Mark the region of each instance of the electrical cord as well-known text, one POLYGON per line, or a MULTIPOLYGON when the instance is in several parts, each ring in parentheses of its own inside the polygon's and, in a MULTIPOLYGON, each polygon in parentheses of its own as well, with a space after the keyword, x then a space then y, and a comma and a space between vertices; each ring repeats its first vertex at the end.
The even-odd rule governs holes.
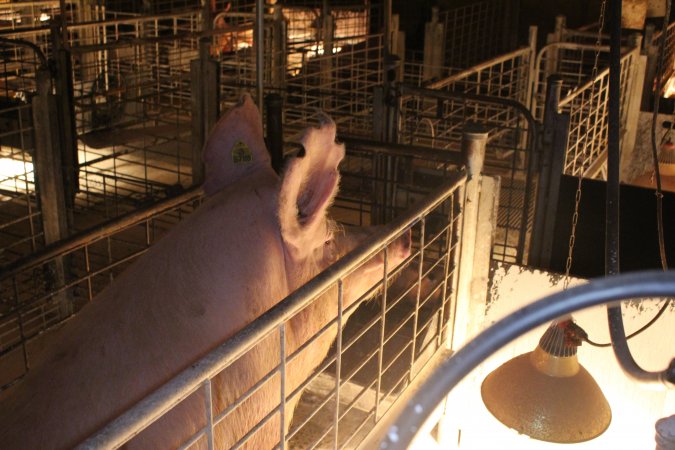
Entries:
MULTIPOLYGON (((570 321, 568 328, 570 335, 589 344, 590 345, 596 347, 611 347, 613 343, 598 343, 591 340, 586 332, 582 327, 575 323, 570 321)), ((666 300, 657 313, 653 318, 640 328, 632 333, 626 336, 627 340, 632 338, 642 333, 654 324, 665 312, 670 303, 670 299, 666 299, 666 300)))
MULTIPOLYGON (((621 30, 621 0, 614 0, 611 10, 609 90, 608 95, 609 122, 608 131, 608 150, 607 165, 608 169, 607 184, 605 258, 606 274, 611 277, 619 274, 619 172, 620 114, 621 30)), ((611 341, 615 356, 622 370, 630 377, 640 382, 651 383, 662 381, 663 374, 644 370, 635 360, 628 346, 620 304, 616 305, 607 305, 607 314, 611 341)), ((667 10, 663 21, 668 23, 670 14, 670 0, 667 0, 667 10)), ((675 367, 675 363, 670 365, 675 367)))

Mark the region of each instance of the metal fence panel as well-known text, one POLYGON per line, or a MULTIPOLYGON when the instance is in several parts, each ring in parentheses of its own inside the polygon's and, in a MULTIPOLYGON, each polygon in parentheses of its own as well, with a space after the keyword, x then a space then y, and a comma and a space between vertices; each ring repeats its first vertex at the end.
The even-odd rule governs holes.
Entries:
POLYGON ((493 259, 509 262, 526 262, 527 248, 532 225, 532 194, 536 181, 531 161, 536 151, 536 125, 524 106, 512 100, 471 94, 449 93, 433 90, 411 89, 403 86, 399 109, 399 142, 426 146, 445 151, 456 152, 460 149, 461 130, 468 121, 482 125, 489 134, 484 169, 485 174, 502 177, 499 204, 498 223, 493 251, 493 259))
MULTIPOLYGON (((334 279, 314 280, 314 293, 336 288, 346 277, 371 258, 381 258, 386 245, 412 228, 413 254, 397 268, 387 267, 382 280, 393 280, 393 285, 381 280, 367 296, 377 298, 361 305, 348 326, 338 317, 320 326, 314 339, 339 334, 338 344, 310 378, 300 385, 286 386, 286 398, 289 404, 308 392, 300 402, 294 423, 285 439, 291 446, 309 442, 324 445, 337 444, 339 448, 355 446, 443 344, 452 329, 461 222, 462 178, 448 182, 458 163, 456 157, 398 149, 389 151, 376 144, 354 142, 342 167, 342 188, 331 214, 344 224, 368 225, 379 210, 387 218, 398 216, 388 235, 378 242, 369 242, 361 256, 345 265, 334 279)), ((196 189, 177 199, 85 235, 73 237, 61 247, 5 269, 0 285, 3 299, 1 333, 3 373, 18 377, 25 369, 32 350, 30 340, 63 321, 57 314, 59 295, 64 293, 75 311, 85 305, 139 255, 194 207, 201 194, 196 189), (45 278, 50 262, 57 258, 67 261, 69 269, 65 282, 60 286, 50 285, 45 278)), ((279 371, 303 357, 313 343, 294 348, 287 346, 288 353, 270 367, 268 382, 252 383, 241 391, 241 397, 229 406, 216 402, 215 423, 225 423, 239 408, 247 408, 247 402, 278 384, 279 371)), ((280 321, 268 323, 248 348, 240 348, 241 359, 258 346, 283 340, 282 328, 304 309, 322 298, 296 297, 294 311, 280 321)), ((215 372, 209 372, 193 389, 219 377, 215 372)), ((252 434, 236 437, 245 440, 269 428, 261 424, 252 434)), ((279 408, 265 418, 270 423, 278 419, 279 408)), ((344 318, 359 306, 355 305, 341 312, 344 318)), ((207 432, 205 427, 194 439, 207 432)))

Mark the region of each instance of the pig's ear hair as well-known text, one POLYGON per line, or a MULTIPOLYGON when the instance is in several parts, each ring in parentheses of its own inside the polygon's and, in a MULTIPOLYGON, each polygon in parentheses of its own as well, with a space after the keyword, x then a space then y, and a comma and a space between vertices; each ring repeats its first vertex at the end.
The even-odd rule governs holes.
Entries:
POLYGON ((222 116, 212 130, 203 149, 202 156, 205 168, 205 180, 203 188, 207 195, 211 195, 257 170, 263 169, 272 171, 269 154, 264 143, 260 113, 249 95, 244 94, 237 105, 222 116))
POLYGON ((306 130, 301 140, 304 150, 304 156, 291 159, 288 163, 284 172, 279 197, 279 217, 282 237, 291 257, 302 259, 324 244, 329 232, 327 228, 326 211, 331 204, 337 192, 339 180, 338 166, 345 154, 344 145, 335 143, 336 125, 329 117, 323 116, 319 128, 310 128, 306 130))

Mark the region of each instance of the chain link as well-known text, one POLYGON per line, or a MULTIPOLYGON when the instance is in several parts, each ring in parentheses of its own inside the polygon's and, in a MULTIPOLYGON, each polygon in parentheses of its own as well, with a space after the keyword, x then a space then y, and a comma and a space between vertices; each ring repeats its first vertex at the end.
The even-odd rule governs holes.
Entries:
MULTIPOLYGON (((570 274, 573 258, 573 254, 576 237, 576 229, 578 221, 582 187, 582 177, 579 173, 577 187, 575 197, 575 203, 568 246, 568 255, 566 260, 564 280, 563 281, 563 291, 568 288, 570 280, 570 274)), ((596 49, 594 57, 594 65, 591 74, 591 79, 593 82, 591 86, 590 98, 592 102, 595 95, 595 90, 596 86, 595 79, 597 78, 599 61, 600 50, 602 42, 602 33, 604 26, 607 0, 603 0, 601 4, 598 25, 598 32, 595 45, 596 49)), ((591 116, 589 113, 588 118, 588 130, 591 126, 591 116)))

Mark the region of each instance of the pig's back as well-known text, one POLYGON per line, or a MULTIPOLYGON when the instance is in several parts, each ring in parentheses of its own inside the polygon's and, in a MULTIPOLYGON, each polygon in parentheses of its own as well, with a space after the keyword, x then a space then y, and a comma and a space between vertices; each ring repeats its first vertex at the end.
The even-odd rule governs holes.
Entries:
POLYGON ((8 397, 0 409, 0 440, 4 448, 65 448, 72 447, 257 317, 288 293, 283 263, 283 256, 273 204, 275 180, 251 180, 250 189, 246 185, 227 189, 217 194, 152 248, 71 322, 32 370, 8 397), (263 260, 255 255, 267 255, 263 260))

